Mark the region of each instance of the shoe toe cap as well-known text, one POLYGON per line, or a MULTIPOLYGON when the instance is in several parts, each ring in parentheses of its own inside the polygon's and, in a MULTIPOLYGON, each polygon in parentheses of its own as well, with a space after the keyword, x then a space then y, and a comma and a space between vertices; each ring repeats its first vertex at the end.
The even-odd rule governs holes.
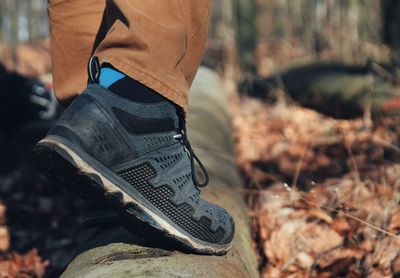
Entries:
POLYGON ((220 243, 223 244, 227 244, 231 242, 233 238, 235 229, 235 224, 233 219, 231 215, 223 208, 214 204, 204 201, 202 208, 206 217, 210 218, 212 222, 211 229, 213 230, 217 230, 221 228, 223 229, 224 233, 220 243))

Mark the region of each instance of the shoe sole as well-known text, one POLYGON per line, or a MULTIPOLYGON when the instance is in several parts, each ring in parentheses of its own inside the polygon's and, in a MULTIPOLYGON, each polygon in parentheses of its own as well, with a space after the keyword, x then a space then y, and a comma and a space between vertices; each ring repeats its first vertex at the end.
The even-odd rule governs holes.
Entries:
POLYGON ((225 255, 230 249, 232 244, 221 245, 204 242, 194 238, 177 226, 171 221, 164 219, 153 205, 149 203, 137 192, 136 197, 131 194, 129 194, 113 182, 110 175, 103 174, 90 165, 96 164, 92 157, 91 163, 87 154, 82 155, 78 155, 79 150, 61 138, 49 137, 40 141, 35 147, 35 153, 39 157, 39 161, 45 174, 61 183, 67 190, 78 195, 98 200, 100 198, 117 210, 125 226, 131 231, 160 240, 164 239, 166 243, 174 243, 179 247, 192 253, 212 255, 225 255), (82 159, 83 155, 86 159, 82 159))

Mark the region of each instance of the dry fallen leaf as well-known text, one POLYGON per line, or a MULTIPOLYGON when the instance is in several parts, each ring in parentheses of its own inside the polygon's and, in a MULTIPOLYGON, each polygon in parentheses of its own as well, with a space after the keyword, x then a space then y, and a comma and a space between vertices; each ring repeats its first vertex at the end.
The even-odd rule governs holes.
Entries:
POLYGON ((0 251, 5 251, 9 248, 10 242, 10 237, 9 232, 6 225, 6 207, 0 201, 0 251))
POLYGON ((42 261, 36 249, 34 249, 24 255, 20 255, 14 252, 10 254, 2 256, 0 259, 0 278, 19 277, 43 277, 45 272, 46 267, 49 265, 49 261, 42 261))

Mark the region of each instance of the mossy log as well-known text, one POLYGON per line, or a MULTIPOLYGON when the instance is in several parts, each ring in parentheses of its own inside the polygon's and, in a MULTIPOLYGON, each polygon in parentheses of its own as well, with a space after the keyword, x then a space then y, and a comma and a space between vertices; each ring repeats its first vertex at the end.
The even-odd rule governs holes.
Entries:
POLYGON ((361 116, 366 108, 370 108, 374 114, 379 114, 384 111, 387 103, 400 97, 400 88, 397 83, 397 77, 387 70, 373 63, 365 66, 357 66, 338 64, 318 63, 295 67, 264 79, 260 78, 256 78, 244 86, 242 92, 265 100, 274 96, 274 92, 278 89, 285 91, 290 97, 300 104, 306 107, 312 108, 327 115, 337 118, 351 118, 361 116))
POLYGON ((165 246, 160 246, 156 243, 142 237, 129 233, 121 225, 99 226, 86 232, 81 251, 71 263, 61 276, 65 278, 76 277, 219 277, 258 277, 257 264, 250 233, 246 207, 239 192, 242 182, 234 162, 234 146, 232 137, 231 120, 227 102, 218 76, 212 70, 201 68, 193 85, 190 94, 190 107, 188 132, 193 148, 209 171, 211 181, 208 187, 203 190, 203 197, 224 207, 233 215, 236 225, 236 232, 232 249, 224 256, 203 256, 183 253, 165 246))

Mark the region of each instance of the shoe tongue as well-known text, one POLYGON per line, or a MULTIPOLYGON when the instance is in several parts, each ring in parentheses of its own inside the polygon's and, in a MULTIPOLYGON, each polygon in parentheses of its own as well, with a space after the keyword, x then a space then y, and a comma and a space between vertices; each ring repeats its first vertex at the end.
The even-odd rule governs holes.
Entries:
POLYGON ((179 106, 175 104, 173 104, 175 108, 176 112, 176 116, 178 120, 178 127, 179 129, 183 129, 183 128, 186 123, 185 113, 183 109, 179 106))

